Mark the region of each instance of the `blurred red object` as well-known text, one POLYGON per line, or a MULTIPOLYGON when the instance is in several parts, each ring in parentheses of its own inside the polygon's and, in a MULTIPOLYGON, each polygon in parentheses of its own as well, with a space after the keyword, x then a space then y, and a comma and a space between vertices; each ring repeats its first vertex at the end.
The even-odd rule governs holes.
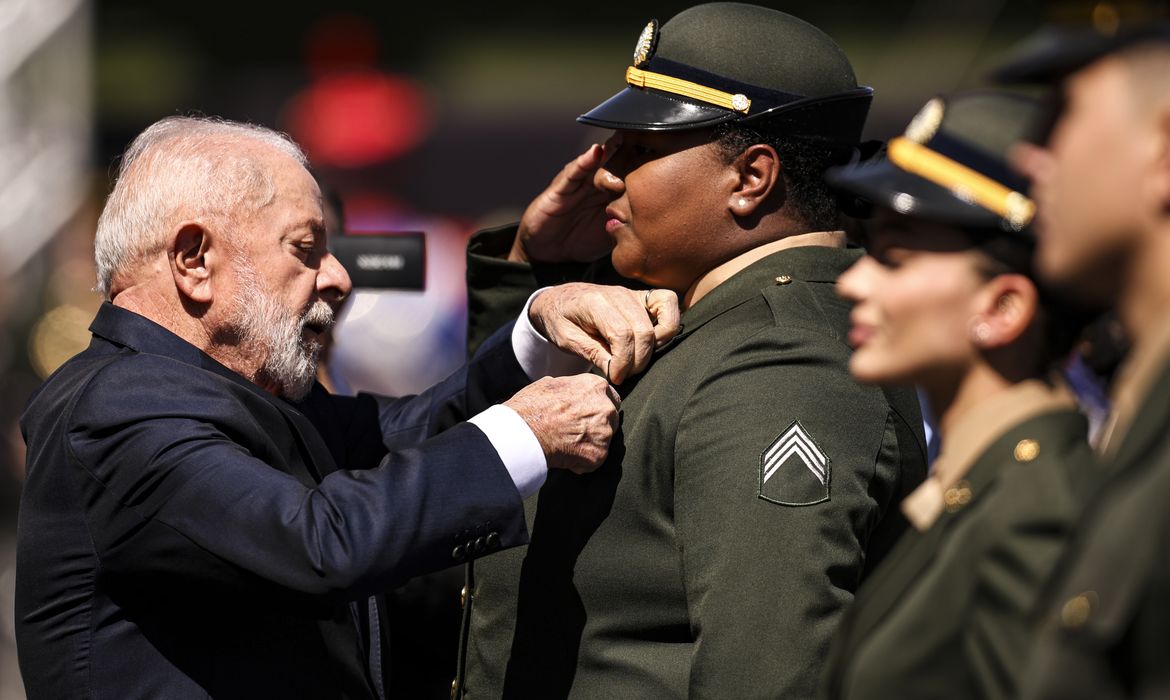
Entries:
POLYGON ((349 168, 365 166, 388 160, 412 149, 427 135, 430 108, 424 90, 409 79, 369 70, 354 70, 320 77, 291 99, 286 112, 286 125, 293 138, 303 146, 314 164, 349 168))
POLYGON ((366 18, 344 14, 323 18, 308 33, 305 46, 307 68, 311 78, 310 85, 292 97, 285 108, 285 128, 304 147, 314 164, 346 168, 368 166, 391 159, 415 147, 427 134, 431 111, 425 90, 410 78, 381 71, 377 66, 377 32, 366 18))

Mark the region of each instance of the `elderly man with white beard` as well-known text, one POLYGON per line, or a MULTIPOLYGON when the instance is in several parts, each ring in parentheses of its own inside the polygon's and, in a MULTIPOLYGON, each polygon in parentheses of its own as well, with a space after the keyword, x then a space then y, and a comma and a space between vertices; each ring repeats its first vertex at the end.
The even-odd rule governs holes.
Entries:
POLYGON ((131 145, 99 222, 95 245, 99 290, 107 299, 92 324, 93 343, 48 379, 30 401, 21 425, 28 449, 26 486, 21 504, 17 573, 17 635, 22 672, 30 697, 267 697, 384 698, 385 620, 377 595, 407 578, 526 542, 522 499, 538 489, 550 467, 588 473, 604 459, 617 419, 617 395, 604 377, 583 373, 592 363, 616 383, 645 367, 656 345, 666 342, 678 329, 677 301, 671 292, 574 285, 539 291, 514 325, 493 337, 463 369, 415 398, 334 397, 313 381, 321 339, 351 287, 346 271, 328 251, 319 190, 297 145, 267 128, 179 116, 148 127, 131 145))

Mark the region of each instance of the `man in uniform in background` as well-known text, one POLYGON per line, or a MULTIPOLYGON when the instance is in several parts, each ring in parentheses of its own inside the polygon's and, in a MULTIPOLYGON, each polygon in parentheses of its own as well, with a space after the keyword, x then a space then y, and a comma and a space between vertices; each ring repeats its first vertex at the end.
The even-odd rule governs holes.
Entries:
POLYGON ((660 27, 651 21, 640 37, 624 90, 579 119, 617 131, 608 144, 582 153, 528 209, 518 227, 478 236, 469 265, 474 336, 493 324, 491 306, 521 299, 538 282, 575 274, 574 263, 606 255, 617 274, 678 292, 685 309, 681 334, 655 354, 649 371, 639 379, 608 373, 623 395, 621 426, 605 465, 587 477, 551 478, 525 506, 533 536, 529 547, 476 563, 462 692, 469 698, 644 697, 811 697, 835 624, 858 584, 904 529, 897 504, 925 475, 922 423, 913 391, 862 387, 848 376, 848 305, 834 293, 834 281, 859 255, 846 247, 838 206, 821 178, 825 168, 852 157, 873 93, 857 85, 850 62, 822 31, 788 14, 751 5, 716 3, 690 8, 660 27), (482 255, 512 251, 510 261, 482 255))
POLYGON ((1018 165, 1033 181, 1032 194, 1039 204, 1039 272, 1078 303, 1113 305, 1133 348, 1119 374, 1113 396, 1113 412, 1099 448, 1105 463, 1105 484, 1091 500, 1053 584, 1022 694, 1030 698, 1170 697, 1170 559, 1167 555, 1170 541, 1170 430, 1170 196, 1170 26, 1163 24, 1124 28, 1048 30, 1036 36, 999 72, 1002 81, 1051 84, 1063 91, 1063 107, 1045 147, 1020 146, 1018 165))

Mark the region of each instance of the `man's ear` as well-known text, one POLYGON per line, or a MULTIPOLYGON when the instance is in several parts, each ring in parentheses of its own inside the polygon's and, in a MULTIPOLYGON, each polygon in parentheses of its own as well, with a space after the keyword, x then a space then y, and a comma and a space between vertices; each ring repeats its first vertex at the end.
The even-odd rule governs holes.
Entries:
POLYGON ((760 207, 768 197, 781 177, 781 165, 779 156, 772 146, 764 144, 755 144, 750 146, 736 158, 733 164, 737 175, 737 182, 730 195, 728 206, 733 215, 737 217, 744 217, 762 213, 760 207))
POLYGON ((1013 343, 1025 333, 1036 316, 1039 302, 1036 287, 1026 276, 1018 274, 1001 274, 986 283, 978 298, 978 312, 973 320, 973 341, 982 349, 999 348, 1013 343))
POLYGON ((169 254, 171 272, 177 289, 181 295, 195 302, 203 304, 209 303, 212 298, 212 271, 219 253, 218 249, 212 250, 214 234, 200 223, 186 222, 179 227, 171 239, 169 254))

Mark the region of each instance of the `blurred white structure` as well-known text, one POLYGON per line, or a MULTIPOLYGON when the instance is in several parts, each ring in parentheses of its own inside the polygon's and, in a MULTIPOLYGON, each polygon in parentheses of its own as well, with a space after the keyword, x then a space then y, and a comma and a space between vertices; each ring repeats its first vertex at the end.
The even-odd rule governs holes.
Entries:
MULTIPOLYGON (((93 82, 92 33, 92 9, 90 0, 0 0, 0 287, 7 283, 78 211, 86 199, 92 164, 93 82)), ((6 531, 0 531, 0 700, 22 700, 25 696, 16 660, 13 621, 14 546, 6 531)))
POLYGON ((86 197, 92 157, 92 9, 89 0, 0 0, 0 283, 18 270, 74 215, 86 197))

